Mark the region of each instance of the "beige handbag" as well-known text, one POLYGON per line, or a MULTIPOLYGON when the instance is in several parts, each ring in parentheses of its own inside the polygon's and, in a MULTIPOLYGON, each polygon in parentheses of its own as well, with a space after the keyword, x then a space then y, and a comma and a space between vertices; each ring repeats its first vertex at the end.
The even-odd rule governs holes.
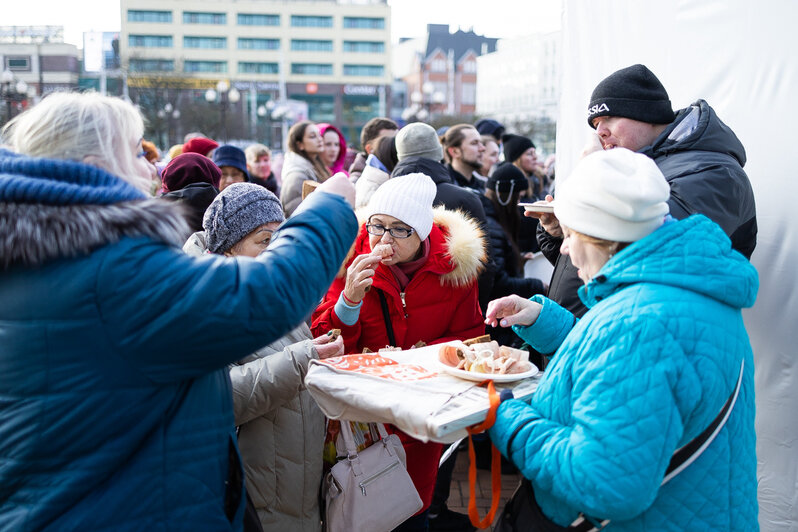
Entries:
POLYGON ((358 453, 348 421, 341 421, 341 436, 347 451, 347 456, 332 467, 325 480, 326 524, 328 532, 388 532, 419 511, 424 506, 407 471, 405 453, 398 435, 388 435, 384 425, 377 424, 381 439, 358 453))

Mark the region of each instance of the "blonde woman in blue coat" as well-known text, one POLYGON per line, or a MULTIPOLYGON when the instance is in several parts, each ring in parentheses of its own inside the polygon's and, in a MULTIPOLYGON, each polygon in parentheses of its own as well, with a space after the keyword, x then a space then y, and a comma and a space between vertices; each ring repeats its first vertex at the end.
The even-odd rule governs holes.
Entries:
POLYGON ((530 404, 515 400, 503 400, 490 435, 494 443, 530 479, 539 512, 555 524, 566 528, 583 514, 593 522, 608 520, 607 531, 693 530, 758 531, 754 415, 753 357, 740 309, 754 305, 759 280, 753 266, 737 252, 719 226, 699 214, 680 221, 665 218, 670 188, 655 164, 648 157, 620 148, 586 156, 558 189, 554 212, 565 232, 561 252, 569 255, 585 285, 578 293, 590 310, 580 320, 546 297, 534 296, 529 301, 513 295, 489 303, 485 322, 495 326, 510 327, 539 352, 555 354, 530 404), (728 418, 702 453, 664 485, 663 480, 674 452, 703 433, 730 402, 728 418))

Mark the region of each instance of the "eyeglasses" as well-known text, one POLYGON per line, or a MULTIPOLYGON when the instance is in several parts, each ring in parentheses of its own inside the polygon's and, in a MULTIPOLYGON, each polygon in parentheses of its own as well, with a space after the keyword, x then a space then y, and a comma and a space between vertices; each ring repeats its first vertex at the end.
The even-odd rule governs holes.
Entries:
POLYGON ((393 238, 404 239, 410 237, 415 231, 411 228, 405 228, 401 227, 387 228, 381 225, 373 224, 367 224, 366 227, 368 233, 377 236, 383 236, 387 231, 393 238))

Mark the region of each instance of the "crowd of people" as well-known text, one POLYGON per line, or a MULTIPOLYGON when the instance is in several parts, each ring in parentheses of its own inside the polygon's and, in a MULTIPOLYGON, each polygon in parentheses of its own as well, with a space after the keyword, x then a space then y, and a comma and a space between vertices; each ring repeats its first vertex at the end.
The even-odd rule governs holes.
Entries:
MULTIPOLYGON (((319 493, 324 472, 325 417, 303 385, 311 361, 390 346, 405 349, 489 334, 501 344, 526 349, 545 375, 531 401, 518 401, 505 389, 489 439, 524 476, 531 519, 555 531, 584 521, 613 530, 757 530, 753 360, 740 309, 754 305, 758 276, 748 260, 756 247, 756 212, 742 144, 704 100, 674 112, 664 86, 646 66, 634 65, 611 74, 596 85, 587 108, 594 139, 567 179, 556 179, 554 156, 540 160, 533 139, 488 118, 436 130, 423 121, 401 126, 387 117, 373 117, 352 140, 333 124, 300 121, 288 130, 285 154, 274 154, 264 144, 221 144, 196 132, 162 154, 144 136, 143 118, 131 103, 93 93, 54 93, 10 122, 3 131, 0 159, 0 429, 0 528, 34 530, 160 529, 321 531, 324 525, 319 493), (555 267, 551 279, 527 277, 523 266, 540 251, 555 267), (554 213, 526 212, 521 202, 550 202, 554 213), (686 467, 669 470, 682 448, 695 448, 686 467)), ((388 426, 405 448, 407 468, 424 506, 395 531, 475 530, 468 518, 446 507, 454 457, 439 465, 443 447, 388 426)))

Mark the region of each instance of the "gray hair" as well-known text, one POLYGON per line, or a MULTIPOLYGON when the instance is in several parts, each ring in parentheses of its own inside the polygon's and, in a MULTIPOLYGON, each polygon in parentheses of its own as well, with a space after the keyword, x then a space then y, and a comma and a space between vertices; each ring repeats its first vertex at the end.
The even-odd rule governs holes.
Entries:
POLYGON ((101 168, 113 174, 148 194, 151 185, 150 181, 136 173, 131 149, 142 137, 144 129, 143 119, 137 108, 122 99, 104 96, 97 93, 56 92, 46 97, 39 103, 10 121, 3 130, 3 135, 14 151, 29 156, 76 161, 101 168))

